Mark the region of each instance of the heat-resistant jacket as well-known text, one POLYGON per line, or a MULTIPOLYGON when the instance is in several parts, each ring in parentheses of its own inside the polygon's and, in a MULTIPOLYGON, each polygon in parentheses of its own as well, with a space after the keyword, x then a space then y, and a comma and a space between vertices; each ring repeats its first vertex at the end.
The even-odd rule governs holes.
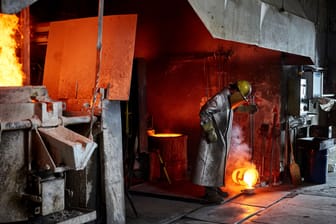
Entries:
POLYGON ((206 103, 201 109, 199 114, 201 127, 212 119, 218 140, 215 142, 208 142, 207 139, 206 134, 203 130, 200 142, 192 179, 193 183, 204 186, 216 187, 225 186, 225 174, 226 162, 230 145, 233 113, 229 100, 230 92, 227 88, 223 90, 211 98, 206 103))

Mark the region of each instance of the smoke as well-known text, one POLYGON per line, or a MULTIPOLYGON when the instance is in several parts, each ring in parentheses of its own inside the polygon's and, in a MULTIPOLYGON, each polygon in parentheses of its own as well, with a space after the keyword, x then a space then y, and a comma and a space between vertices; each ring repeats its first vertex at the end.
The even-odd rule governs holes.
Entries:
POLYGON ((233 124, 231 135, 231 143, 229 152, 229 156, 230 164, 236 168, 242 167, 245 166, 250 163, 251 155, 251 150, 247 143, 245 143, 245 137, 241 128, 238 124, 233 124))
POLYGON ((226 166, 226 186, 229 187, 235 185, 232 180, 231 176, 234 170, 240 168, 255 167, 251 162, 251 150, 247 143, 245 141, 245 137, 243 134, 242 128, 237 124, 235 122, 232 127, 231 134, 231 143, 226 166))

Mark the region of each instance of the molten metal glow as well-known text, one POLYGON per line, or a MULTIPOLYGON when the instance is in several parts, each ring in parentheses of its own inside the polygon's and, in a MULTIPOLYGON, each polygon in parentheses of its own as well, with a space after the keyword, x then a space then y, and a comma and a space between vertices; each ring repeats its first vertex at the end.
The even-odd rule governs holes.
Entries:
POLYGON ((182 134, 172 133, 160 133, 156 134, 152 134, 151 136, 156 137, 177 137, 182 136, 182 134))
POLYGON ((22 65, 18 61, 16 54, 16 50, 18 47, 15 36, 18 32, 18 28, 19 20, 17 16, 15 15, 0 14, 0 86, 23 86, 23 80, 24 74, 22 70, 22 65))
POLYGON ((256 184, 258 179, 258 173, 256 169, 250 168, 246 170, 244 174, 244 181, 247 185, 250 188, 256 184))
POLYGON ((259 176, 258 171, 254 168, 240 168, 235 170, 234 170, 232 174, 232 178, 234 182, 241 185, 246 186, 249 188, 251 188, 257 183, 259 176))

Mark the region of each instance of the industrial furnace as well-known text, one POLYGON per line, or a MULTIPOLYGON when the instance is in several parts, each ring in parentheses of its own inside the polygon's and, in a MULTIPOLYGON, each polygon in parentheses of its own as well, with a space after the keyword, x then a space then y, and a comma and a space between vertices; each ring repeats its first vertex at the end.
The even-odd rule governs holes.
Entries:
MULTIPOLYGON (((43 85, 33 86, 23 80, 30 75, 22 74, 19 62, 16 70, 6 73, 3 65, 0 80, 0 152, 0 179, 3 183, 1 186, 0 207, 5 208, 0 211, 0 223, 28 222, 36 223, 58 223, 66 220, 75 223, 85 223, 98 219, 109 222, 117 222, 121 223, 125 221, 121 125, 120 100, 128 100, 135 43, 136 15, 115 15, 117 16, 96 17, 53 22, 47 25, 48 39, 43 78, 43 85), (101 25, 104 19, 104 33, 101 29, 99 34, 104 37, 101 58, 97 58, 97 24, 101 25), (13 84, 6 82, 7 78, 11 78, 18 74, 20 81, 13 84), (97 61, 100 61, 100 70, 96 70, 97 61), (104 206, 95 204, 102 199, 104 206), (92 156, 99 146, 99 152, 92 156), (100 189, 101 184, 105 189, 100 189)), ((17 50, 13 36, 17 31, 18 19, 14 16, 1 15, 2 22, 14 18, 15 24, 10 29, 7 39, 14 43, 10 54, 15 60, 17 50)), ((13 63, 4 63, 12 67, 13 63)))
MULTIPOLYGON (((63 116, 63 103, 49 98, 47 90, 44 86, 23 86, 21 87, 0 87, 0 94, 0 175, 1 185, 0 206, 5 209, 0 210, 1 223, 18 222, 43 217, 60 212, 65 212, 65 180, 66 172, 70 170, 78 171, 84 169, 97 146, 94 141, 67 128, 67 125, 91 122, 91 116, 79 116, 67 117, 63 116)), ((96 215, 94 210, 87 217, 87 221, 94 220, 96 215)), ((78 219, 78 215, 68 217, 78 219)))

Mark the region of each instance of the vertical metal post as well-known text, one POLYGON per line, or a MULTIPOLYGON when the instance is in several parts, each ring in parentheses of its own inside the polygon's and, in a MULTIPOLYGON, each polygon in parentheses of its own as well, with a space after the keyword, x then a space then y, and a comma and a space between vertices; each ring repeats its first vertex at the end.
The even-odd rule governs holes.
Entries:
POLYGON ((136 64, 137 73, 138 81, 138 93, 137 91, 138 96, 138 100, 139 120, 139 152, 147 152, 148 150, 148 137, 147 133, 148 125, 147 119, 146 98, 147 93, 146 92, 146 61, 143 59, 137 59, 136 64))
POLYGON ((103 171, 104 175, 102 176, 105 193, 106 217, 106 223, 110 224, 111 223, 121 224, 125 223, 125 204, 123 164, 122 141, 122 134, 121 115, 120 102, 116 101, 102 100, 102 148, 101 152, 103 171))
POLYGON ((91 118, 90 129, 89 138, 91 139, 93 138, 92 133, 93 123, 94 110, 97 97, 98 93, 100 76, 101 61, 102 51, 102 44, 103 24, 104 4, 104 0, 99 0, 98 15, 98 33, 97 37, 96 54, 96 68, 95 85, 93 90, 94 92, 93 93, 91 105, 91 118))

